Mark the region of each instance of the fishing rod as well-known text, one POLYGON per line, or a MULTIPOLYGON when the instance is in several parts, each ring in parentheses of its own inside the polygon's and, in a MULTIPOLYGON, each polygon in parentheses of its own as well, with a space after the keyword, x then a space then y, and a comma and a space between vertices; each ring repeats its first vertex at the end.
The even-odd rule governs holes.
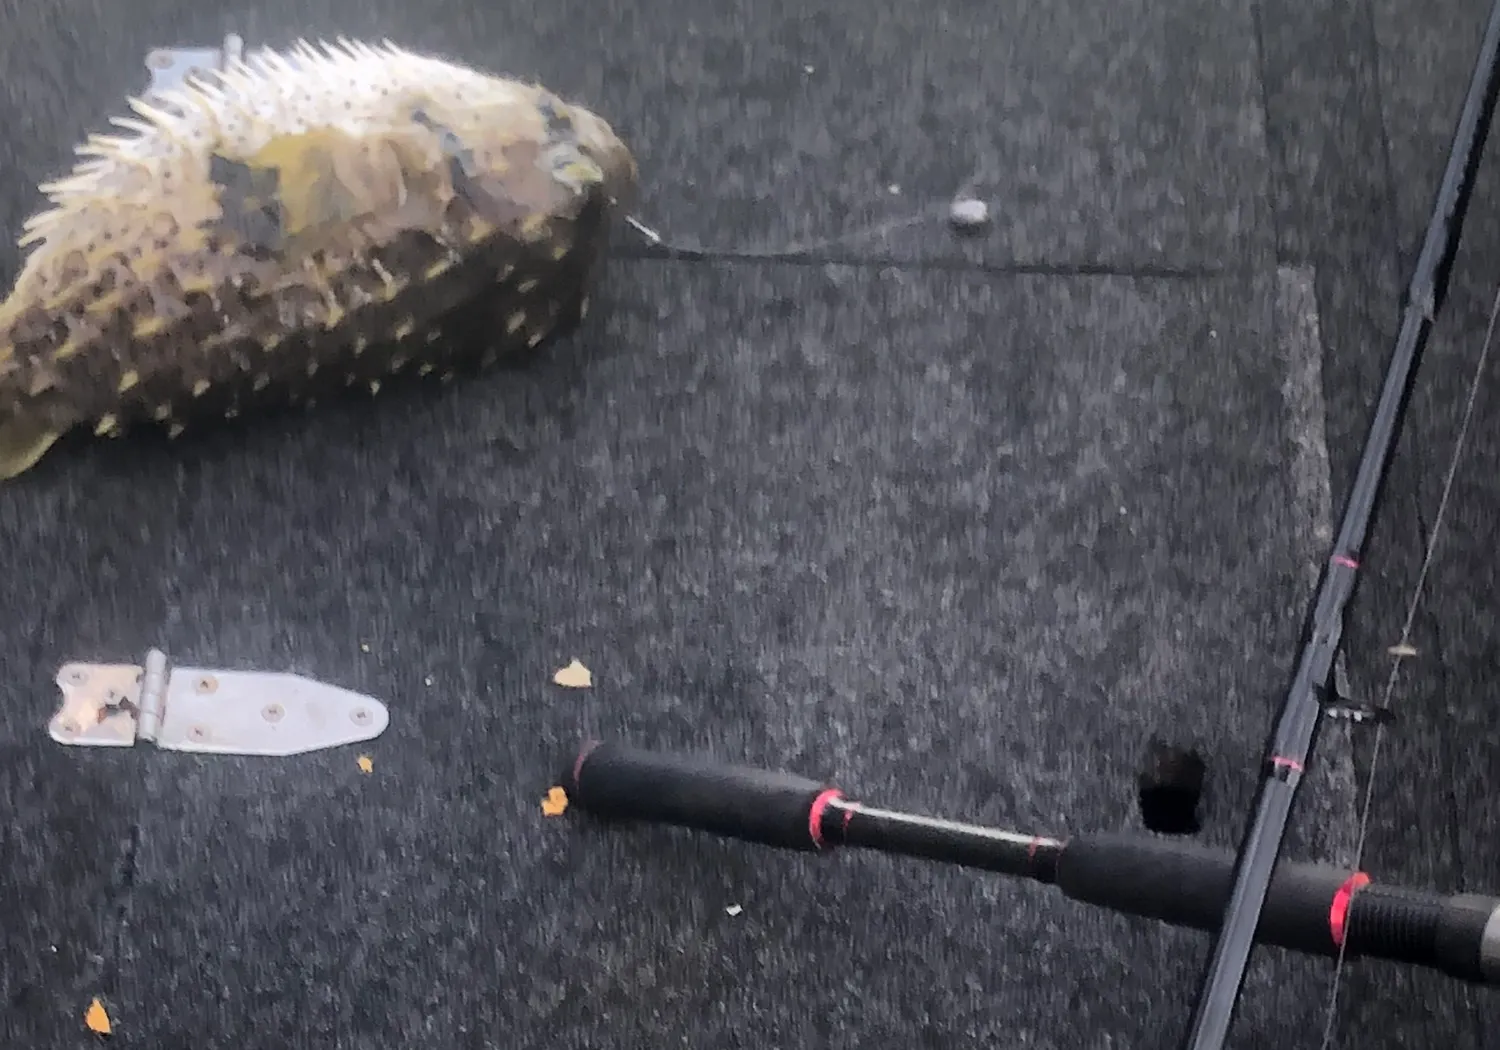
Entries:
POLYGON ((1230 854, 1148 836, 1089 835, 1057 840, 867 807, 826 786, 799 777, 605 745, 583 752, 564 781, 570 798, 584 813, 684 826, 773 846, 807 850, 853 846, 959 864, 1055 885, 1072 900, 1213 933, 1213 943, 1196 995, 1182 1050, 1223 1050, 1236 1014, 1252 948, 1261 943, 1340 959, 1362 955, 1430 968, 1469 982, 1500 986, 1500 898, 1471 895, 1445 896, 1376 884, 1362 871, 1281 860, 1292 809, 1326 717, 1336 715, 1381 725, 1388 711, 1347 705, 1333 680, 1347 609, 1356 591, 1363 550, 1403 424, 1420 358, 1447 291, 1478 164, 1489 134, 1500 80, 1500 0, 1494 0, 1421 249, 1404 298, 1400 327, 1335 540, 1306 614, 1293 673, 1269 737, 1250 820, 1237 849, 1230 854))
POLYGON ((777 847, 817 851, 845 845, 957 864, 1055 885, 1071 900, 1211 933, 1214 940, 1195 1000, 1183 1050, 1223 1050, 1236 1012, 1252 948, 1258 943, 1333 958, 1364 956, 1429 968, 1470 983, 1500 986, 1500 898, 1468 894, 1449 896, 1376 884, 1361 870, 1281 860, 1290 815, 1326 716, 1383 724, 1387 712, 1345 704, 1333 677, 1348 606, 1356 590, 1363 549, 1401 429, 1421 355, 1446 293, 1480 156, 1489 134, 1500 76, 1500 0, 1494 0, 1428 227, 1404 300, 1401 323, 1337 535, 1304 622, 1295 668, 1268 742, 1250 822, 1236 851, 1223 852, 1151 836, 1094 833, 1060 840, 864 806, 832 787, 802 778, 686 757, 656 755, 611 744, 591 747, 579 755, 562 781, 573 805, 594 816, 672 824, 777 847))
MULTIPOLYGON (((572 808, 598 819, 671 825, 788 850, 818 852, 851 847, 957 865, 1056 886, 1071 900, 1183 927, 1212 931, 1218 924, 1233 880, 1234 854, 1163 837, 1109 833, 1057 838, 1026 834, 869 806, 834 786, 784 772, 726 764, 704 756, 655 753, 616 743, 591 742, 569 761, 560 781, 572 808)), ((1429 968, 1469 983, 1500 986, 1500 897, 1472 895, 1446 896, 1376 884, 1363 872, 1307 863, 1282 863, 1273 877, 1255 933, 1258 942, 1319 956, 1358 955, 1429 968)))
POLYGON ((1333 675, 1344 627, 1345 611, 1354 594, 1369 528, 1400 433, 1415 374, 1438 310, 1444 302, 1478 164, 1492 121, 1500 75, 1500 0, 1495 1, 1481 43, 1425 237, 1408 286, 1398 335, 1334 546, 1324 566, 1304 626, 1294 672, 1270 737, 1249 824, 1235 854, 1232 885, 1201 980, 1183 1050, 1223 1050, 1239 1003, 1250 955, 1272 890, 1294 802, 1315 749, 1326 706, 1338 702, 1333 675))

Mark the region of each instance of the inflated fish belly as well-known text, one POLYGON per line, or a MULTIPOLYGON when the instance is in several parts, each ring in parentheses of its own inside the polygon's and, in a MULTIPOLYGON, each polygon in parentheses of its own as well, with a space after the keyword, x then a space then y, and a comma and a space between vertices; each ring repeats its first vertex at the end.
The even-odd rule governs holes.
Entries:
POLYGON ((398 48, 343 42, 248 55, 211 79, 130 103, 135 116, 112 121, 131 135, 91 137, 70 177, 42 187, 52 206, 29 221, 20 244, 31 250, 13 291, 0 308, 0 481, 31 468, 61 436, 84 425, 105 436, 136 423, 158 423, 177 433, 198 415, 235 416, 259 406, 308 402, 322 390, 355 386, 375 392, 389 375, 410 372, 443 377, 538 345, 578 324, 613 215, 635 192, 636 168, 629 151, 602 119, 539 88, 398 48))

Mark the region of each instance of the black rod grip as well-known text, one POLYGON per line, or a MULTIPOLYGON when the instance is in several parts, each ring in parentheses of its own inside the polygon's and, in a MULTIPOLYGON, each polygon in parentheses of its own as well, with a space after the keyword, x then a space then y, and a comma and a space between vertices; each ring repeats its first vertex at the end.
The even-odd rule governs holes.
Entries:
POLYGON ((584 812, 607 819, 664 823, 783 848, 812 851, 822 847, 820 823, 822 805, 839 795, 837 790, 813 780, 783 773, 726 764, 706 757, 660 754, 609 742, 587 745, 571 764, 562 782, 571 802, 584 812))
MULTIPOLYGON (((1437 969, 1463 980, 1496 983, 1494 932, 1500 899, 1445 896, 1372 884, 1362 873, 1326 866, 1283 861, 1276 867, 1254 939, 1305 953, 1336 956, 1346 936, 1348 955, 1363 955, 1437 969)), ((1232 882, 1234 855, 1202 847, 1143 837, 1100 834, 1069 839, 1057 864, 1057 885, 1071 899, 1187 927, 1210 931, 1220 923, 1232 882)))

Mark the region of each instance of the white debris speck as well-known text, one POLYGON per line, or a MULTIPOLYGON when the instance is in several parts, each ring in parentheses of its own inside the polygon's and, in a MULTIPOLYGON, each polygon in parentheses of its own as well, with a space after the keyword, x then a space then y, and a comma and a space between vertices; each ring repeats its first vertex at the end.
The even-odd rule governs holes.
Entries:
POLYGON ((989 208, 983 200, 967 197, 959 197, 954 200, 950 208, 950 220, 956 228, 965 231, 977 230, 987 225, 989 221, 989 208))
POLYGON ((725 910, 726 914, 732 917, 741 914, 742 910, 742 906, 738 904, 728 906, 725 910))

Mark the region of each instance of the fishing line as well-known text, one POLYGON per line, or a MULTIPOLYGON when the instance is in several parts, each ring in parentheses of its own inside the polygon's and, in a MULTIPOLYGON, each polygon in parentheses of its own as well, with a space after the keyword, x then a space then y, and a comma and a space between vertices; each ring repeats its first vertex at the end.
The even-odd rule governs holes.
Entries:
POLYGON ((1147 263, 1136 265, 1102 262, 1055 263, 1043 262, 998 263, 970 257, 903 257, 890 254, 836 253, 834 249, 847 249, 853 244, 945 219, 953 234, 960 239, 975 240, 995 222, 989 204, 962 191, 947 203, 928 205, 912 213, 862 225, 844 233, 809 241, 792 241, 780 247, 706 247, 687 245, 668 238, 633 214, 622 219, 644 242, 644 249, 618 253, 627 258, 656 258, 680 261, 759 262, 876 267, 897 267, 907 270, 955 270, 1016 276, 1113 277, 1171 280, 1218 276, 1227 272, 1226 267, 1209 265, 1193 266, 1147 263))
POLYGON ((851 242, 882 236, 929 222, 937 218, 937 208, 929 207, 903 217, 892 218, 859 227, 843 234, 804 243, 794 241, 781 248, 734 248, 722 249, 692 248, 669 241, 656 231, 633 216, 627 216, 625 220, 650 246, 675 257, 759 260, 777 260, 797 257, 844 246, 851 242))
MULTIPOLYGON (((1433 562, 1475 409, 1479 390, 1492 349, 1497 320, 1500 316, 1500 286, 1497 286, 1483 342, 1468 388, 1465 407, 1417 580, 1414 586, 1398 643, 1390 649, 1394 658, 1378 707, 1384 710, 1390 709, 1401 667, 1411 652, 1410 637, 1420 607, 1426 580, 1433 562)), ((1361 871, 1386 725, 1381 721, 1375 727, 1370 766, 1362 802, 1352 868, 1361 871)), ((1340 989, 1345 967, 1348 936, 1341 941, 1336 959, 1325 1019, 1321 1050, 1328 1050, 1332 1045, 1340 989)))

